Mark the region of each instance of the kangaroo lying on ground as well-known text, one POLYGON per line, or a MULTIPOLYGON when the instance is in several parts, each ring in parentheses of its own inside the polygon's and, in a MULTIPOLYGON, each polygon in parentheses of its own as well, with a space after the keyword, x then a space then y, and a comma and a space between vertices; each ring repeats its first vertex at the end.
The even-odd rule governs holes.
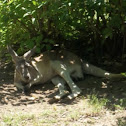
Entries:
POLYGON ((67 91, 66 90, 65 86, 67 83, 70 88, 71 92, 72 93, 68 95, 68 98, 71 99, 77 97, 80 93, 81 95, 81 89, 76 85, 72 79, 75 78, 75 79, 80 78, 84 79, 84 73, 89 74, 100 77, 102 77, 110 79, 121 79, 125 79, 126 77, 121 74, 113 74, 92 65, 82 60, 76 55, 70 52, 64 50, 60 51, 47 51, 43 53, 39 56, 32 59, 31 58, 31 57, 34 53, 36 48, 35 47, 27 52, 21 57, 19 57, 15 51, 9 46, 8 45, 8 50, 11 55, 13 60, 15 64, 15 70, 14 79, 14 83, 17 88, 22 90, 25 92, 27 92, 30 88, 32 85, 48 82, 46 81, 50 81, 57 86, 59 90, 59 94, 55 96, 56 99, 60 99, 64 96, 65 96, 67 91))

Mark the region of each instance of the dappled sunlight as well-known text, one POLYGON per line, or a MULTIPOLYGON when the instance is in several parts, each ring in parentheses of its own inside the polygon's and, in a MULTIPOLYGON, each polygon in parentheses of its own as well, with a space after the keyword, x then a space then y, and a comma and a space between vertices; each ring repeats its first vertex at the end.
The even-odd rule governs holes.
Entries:
POLYGON ((102 82, 102 84, 101 88, 107 88, 108 87, 107 84, 108 83, 102 82))
POLYGON ((62 71, 61 70, 60 75, 63 75, 64 73, 64 71, 62 71))
POLYGON ((71 64, 75 64, 75 60, 71 60, 70 62, 71 64))
POLYGON ((43 56, 45 55, 41 54, 40 56, 34 58, 35 61, 38 62, 39 62, 43 60, 43 56))
POLYGON ((62 59, 65 57, 63 55, 59 57, 62 59))
POLYGON ((89 67, 89 64, 86 64, 86 67, 89 67))
POLYGON ((73 88, 77 88, 76 84, 75 86, 74 84, 73 88))
POLYGON ((63 69, 60 73, 61 76, 64 74, 67 69, 66 68, 63 64, 60 64, 61 69, 63 69))
POLYGON ((111 74, 107 72, 104 74, 108 76, 111 74))
POLYGON ((31 95, 27 96, 23 93, 18 91, 17 92, 16 86, 15 88, 13 84, 4 84, 0 86, 0 104, 11 104, 16 106, 21 105, 32 104, 37 102, 41 102, 39 101, 41 97, 41 99, 43 99, 40 94, 39 96, 37 93, 31 93, 31 95))
MULTIPOLYGON (((49 83, 49 84, 34 86, 31 89, 31 94, 28 96, 24 95, 22 92, 18 92, 16 88, 12 83, 13 83, 13 77, 10 73, 6 72, 5 73, 4 77, 5 76, 0 82, 0 104, 11 104, 15 106, 25 105, 30 104, 40 103, 47 102, 57 94, 60 94, 57 92, 57 88, 54 88, 53 84, 49 83), (7 74, 7 79, 6 77, 7 74)), ((101 97, 106 97, 112 104, 105 107, 112 108, 113 108, 114 103, 115 105, 120 103, 121 99, 124 99, 125 97, 126 84, 122 82, 113 83, 109 84, 111 82, 107 81, 103 81, 102 79, 94 77, 86 77, 84 81, 81 81, 76 83, 78 86, 82 91, 82 93, 84 96, 85 97, 91 94, 91 93, 94 88, 96 92, 93 93, 99 92, 98 95, 99 99, 101 97), (121 91, 120 89, 121 87, 121 91)), ((71 101, 67 99, 63 99, 58 102, 58 103, 62 103, 62 102, 67 104, 68 103, 72 104, 74 100, 71 101)), ((78 90, 74 95, 75 98, 79 92, 78 90)), ((121 105, 126 107, 126 106, 123 101, 123 103, 121 103, 121 105)), ((76 85, 73 84, 73 88, 77 89, 76 88, 76 85)), ((62 85, 60 84, 60 82, 58 86, 62 85)), ((2 73, 1 75, 3 75, 2 73)))
POLYGON ((60 83, 57 85, 58 88, 63 85, 60 83))
POLYGON ((49 84, 34 86, 31 88, 31 92, 27 97, 23 92, 17 91, 17 88, 15 87, 13 83, 14 83, 13 79, 14 75, 12 74, 14 74, 13 65, 11 64, 1 64, 0 69, 0 76, 1 74, 0 79, 0 106, 5 105, 10 105, 17 106, 26 105, 30 104, 41 103, 45 101, 48 102, 49 99, 54 97, 55 96, 56 88, 55 90, 53 84, 49 83, 49 84))
MULTIPOLYGON (((10 79, 9 76, 11 75, 10 73, 13 73, 13 70, 9 73, 4 69, 3 71, 4 71, 5 76, 2 80, 1 78, 0 93, 0 104, 10 104, 18 106, 21 105, 33 104, 38 103, 47 102, 57 94, 60 94, 57 92, 57 88, 53 88, 55 87, 51 84, 48 84, 35 86, 31 88, 31 94, 28 96, 26 96, 22 93, 17 91, 13 84, 13 77, 12 75, 10 79), (6 78, 6 74, 7 76, 9 78, 6 78)), ((81 83, 76 83, 78 87, 82 90, 82 94, 85 96, 90 95, 93 89, 94 89, 97 91, 94 93, 99 92, 99 97, 102 97, 107 96, 107 99, 109 99, 110 103, 114 104, 113 103, 118 105, 120 103, 120 99, 123 99, 125 96, 125 84, 120 83, 108 84, 110 83, 102 80, 103 79, 95 78, 94 76, 94 79, 88 78, 81 82, 83 83, 79 84, 81 83), (119 88, 122 88, 120 91, 119 88), (100 83, 99 81, 100 79, 100 83)), ((71 97, 75 97, 81 92, 77 91, 76 91, 76 84, 75 86, 73 82, 73 90, 75 90, 76 92, 71 97)), ((60 67, 64 70, 61 71, 62 76, 64 73, 65 70, 66 72, 66 68, 62 63, 60 67)), ((69 101, 69 99, 65 100, 66 99, 63 99, 57 102, 64 102, 64 100, 67 104, 69 101)), ((87 62, 86 67, 90 67, 88 63, 87 62)), ((122 105, 122 106, 126 106, 123 102, 122 105)), ((60 86, 61 84, 57 85, 60 86)), ((73 61, 72 59, 71 61, 73 61)), ((108 74, 107 72, 106 74, 108 74)), ((3 75, 2 73, 1 75, 3 75)), ((70 97, 70 95, 68 96, 70 97)), ((111 108, 113 108, 112 106, 111 108)))
POLYGON ((65 66, 66 65, 61 64, 61 68, 66 71, 67 70, 65 66))

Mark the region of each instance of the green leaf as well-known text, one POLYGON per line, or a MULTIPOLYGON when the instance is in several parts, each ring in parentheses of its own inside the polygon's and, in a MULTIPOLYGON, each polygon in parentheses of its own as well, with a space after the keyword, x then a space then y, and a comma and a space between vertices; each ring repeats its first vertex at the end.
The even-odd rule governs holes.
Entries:
POLYGON ((121 73, 122 75, 126 77, 126 73, 121 73))
POLYGON ((13 1, 14 0, 9 0, 8 5, 12 3, 13 1))
POLYGON ((32 24, 35 24, 35 18, 32 18, 32 24))
POLYGON ((16 5, 15 9, 19 8, 21 5, 22 4, 17 4, 19 5, 16 5))
POLYGON ((25 17, 31 15, 31 12, 28 12, 24 14, 23 17, 25 17))
POLYGON ((32 1, 33 5, 35 5, 36 7, 37 3, 36 1, 32 1))
POLYGON ((39 53, 41 52, 41 49, 40 48, 36 48, 36 52, 39 53))
POLYGON ((43 5, 43 3, 39 5, 38 8, 41 8, 43 5))
POLYGON ((53 49, 52 48, 50 45, 46 45, 46 49, 49 50, 53 49))
POLYGON ((105 28, 103 31, 103 35, 105 39, 109 37, 112 38, 112 29, 110 28, 105 28))

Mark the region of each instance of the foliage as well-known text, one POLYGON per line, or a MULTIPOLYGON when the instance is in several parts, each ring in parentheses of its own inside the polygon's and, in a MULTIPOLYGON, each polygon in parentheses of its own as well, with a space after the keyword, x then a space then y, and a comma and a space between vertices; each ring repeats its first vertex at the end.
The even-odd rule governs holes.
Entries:
POLYGON ((0 33, 1 35, 0 40, 1 48, 6 46, 7 43, 16 44, 14 45, 18 48, 20 44, 19 52, 24 51, 24 49, 31 48, 36 44, 39 52, 41 49, 49 49, 53 48, 56 43, 63 48, 68 48, 81 50, 87 53, 93 53, 96 55, 102 55, 108 53, 112 56, 115 55, 119 55, 124 56, 125 52, 126 44, 126 15, 125 17, 126 9, 126 0, 115 0, 114 2, 109 0, 86 0, 84 1, 76 0, 76 2, 73 0, 6 0, 2 1, 0 0, 0 7, 1 5, 0 12, 1 15, 0 20, 0 33))

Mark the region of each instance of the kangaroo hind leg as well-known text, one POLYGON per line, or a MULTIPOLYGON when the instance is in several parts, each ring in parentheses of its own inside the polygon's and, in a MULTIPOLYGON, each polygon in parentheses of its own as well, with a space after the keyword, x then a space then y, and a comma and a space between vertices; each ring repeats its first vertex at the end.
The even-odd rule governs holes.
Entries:
POLYGON ((69 71, 68 71, 66 66, 59 61, 53 61, 52 64, 53 69, 57 72, 57 74, 61 76, 66 82, 70 88, 72 92, 73 93, 69 95, 68 98, 71 99, 75 98, 76 97, 80 94, 81 94, 82 91, 81 90, 73 81, 70 76, 70 75, 69 71))
POLYGON ((59 76, 56 77, 51 80, 54 85, 58 87, 59 91, 59 94, 55 96, 55 99, 60 99, 67 95, 68 94, 68 90, 67 92, 65 85, 66 83, 64 79, 59 76))

